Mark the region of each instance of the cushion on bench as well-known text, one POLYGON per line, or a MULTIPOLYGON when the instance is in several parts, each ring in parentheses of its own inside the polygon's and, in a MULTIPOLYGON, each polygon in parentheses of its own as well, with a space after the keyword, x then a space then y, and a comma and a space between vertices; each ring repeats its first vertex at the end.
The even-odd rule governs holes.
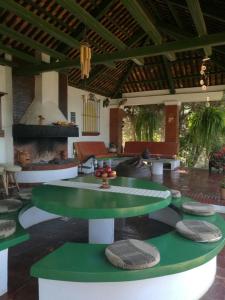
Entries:
POLYGON ((0 239, 6 238, 10 236, 15 233, 16 229, 16 222, 13 220, 9 220, 1 219, 0 222, 0 239))
POLYGON ((193 202, 186 202, 181 205, 183 211, 190 214, 202 216, 208 216, 213 215, 215 214, 215 210, 213 206, 209 204, 207 204, 191 201, 193 202))
POLYGON ((5 200, 0 200, 0 213, 8 213, 18 211, 22 206, 23 205, 21 201, 17 199, 3 199, 5 200))
POLYGON ((215 242, 221 239, 222 237, 222 233, 220 229, 216 226, 213 224, 206 221, 192 220, 183 220, 185 221, 181 221, 177 222, 176 226, 176 230, 182 235, 187 238, 197 242, 215 242))
POLYGON ((124 240, 118 241, 107 247, 105 251, 105 254, 109 261, 115 266, 124 269, 132 270, 143 269, 148 268, 154 266, 159 263, 160 259, 160 254, 156 247, 150 244, 143 241, 133 239, 124 240))

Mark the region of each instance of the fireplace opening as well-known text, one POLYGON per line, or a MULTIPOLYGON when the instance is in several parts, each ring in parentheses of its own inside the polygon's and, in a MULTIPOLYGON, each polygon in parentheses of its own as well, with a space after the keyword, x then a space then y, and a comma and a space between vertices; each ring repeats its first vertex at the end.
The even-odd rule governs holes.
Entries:
POLYGON ((32 164, 38 164, 36 165, 45 164, 59 164, 63 162, 68 160, 67 145, 67 138, 40 138, 36 139, 26 138, 14 138, 14 158, 15 162, 23 167, 32 164))

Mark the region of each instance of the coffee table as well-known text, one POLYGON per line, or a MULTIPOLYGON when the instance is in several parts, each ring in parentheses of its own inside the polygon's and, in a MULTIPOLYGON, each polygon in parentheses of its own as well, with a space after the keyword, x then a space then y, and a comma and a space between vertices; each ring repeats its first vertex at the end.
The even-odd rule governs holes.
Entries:
POLYGON ((73 180, 53 182, 48 184, 44 184, 33 189, 32 200, 33 204, 37 207, 44 210, 58 215, 70 217, 75 217, 89 220, 89 243, 103 243, 108 244, 114 242, 114 218, 123 218, 147 214, 166 207, 171 203, 171 197, 166 187, 148 180, 143 180, 131 178, 117 177, 111 182, 113 186, 112 189, 121 187, 126 192, 112 192, 110 190, 103 190, 99 188, 102 182, 94 177, 80 177, 73 180), (132 193, 136 189, 153 190, 153 193, 163 192, 164 196, 150 196, 136 195, 132 193), (93 184, 97 184, 96 190, 73 186, 78 184, 84 184, 89 187, 93 184), (126 188, 132 188, 131 193, 127 193, 126 188))

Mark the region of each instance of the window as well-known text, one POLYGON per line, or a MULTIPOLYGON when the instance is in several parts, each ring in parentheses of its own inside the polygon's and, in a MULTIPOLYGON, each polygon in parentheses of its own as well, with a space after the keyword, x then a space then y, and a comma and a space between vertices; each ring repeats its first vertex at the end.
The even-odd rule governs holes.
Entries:
POLYGON ((86 99, 85 95, 83 98, 83 128, 82 135, 89 135, 91 136, 100 134, 100 100, 94 99, 90 95, 90 98, 86 99))

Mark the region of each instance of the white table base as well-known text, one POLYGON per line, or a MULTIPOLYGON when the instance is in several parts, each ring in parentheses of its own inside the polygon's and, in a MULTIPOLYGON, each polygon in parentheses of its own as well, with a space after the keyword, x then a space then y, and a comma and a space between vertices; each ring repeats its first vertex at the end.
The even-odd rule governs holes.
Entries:
POLYGON ((133 300, 146 300, 150 299, 159 300, 193 300, 200 299, 205 294, 212 284, 214 280, 216 272, 216 257, 215 257, 204 264, 190 270, 174 274, 147 279, 121 282, 74 282, 43 279, 39 278, 39 300, 48 300, 52 299, 57 300, 75 300, 122 300, 126 299, 133 300))
POLYGON ((114 242, 114 219, 90 219, 89 222, 89 243, 98 244, 110 244, 114 242))
POLYGON ((5 250, 0 251, 0 296, 1 296, 7 292, 8 288, 8 249, 3 249, 5 250))
POLYGON ((152 174, 155 175, 162 175, 163 173, 163 162, 157 161, 152 161, 152 174))

